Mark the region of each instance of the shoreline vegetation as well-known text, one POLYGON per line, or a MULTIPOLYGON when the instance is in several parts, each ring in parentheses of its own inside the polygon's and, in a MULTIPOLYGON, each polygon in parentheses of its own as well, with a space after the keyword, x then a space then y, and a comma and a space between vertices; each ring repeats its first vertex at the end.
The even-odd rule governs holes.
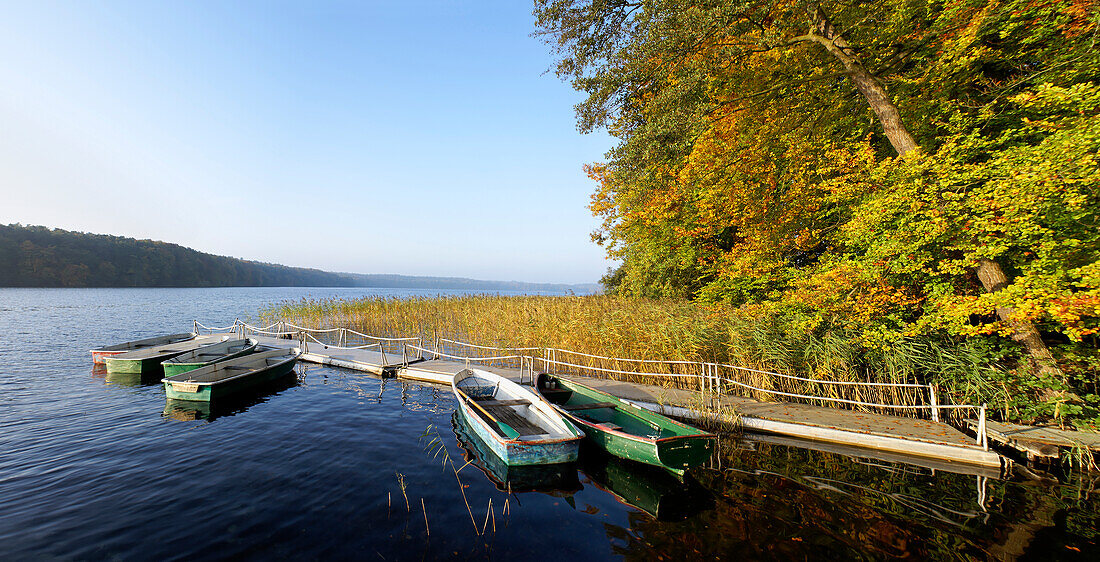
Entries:
MULTIPOLYGON (((971 339, 951 342, 906 338, 887 346, 866 347, 851 333, 802 330, 797 322, 750 307, 739 308, 672 299, 651 299, 604 295, 552 297, 483 295, 423 298, 306 299, 275 304, 259 313, 262 322, 284 321, 313 329, 348 328, 376 337, 420 337, 429 349, 444 338, 482 346, 510 348, 537 347, 562 349, 599 356, 670 361, 714 362, 822 380, 933 384, 943 404, 988 404, 991 419, 1015 422, 1057 421, 1086 428, 1091 426, 1090 410, 1076 416, 1064 410, 1055 415, 1060 402, 1046 402, 1032 392, 1030 371, 1015 364, 1015 358, 990 361, 987 348, 971 339)), ((927 397, 894 390, 834 390, 830 385, 785 381, 765 375, 754 375, 754 383, 762 388, 820 395, 823 385, 833 397, 862 399, 888 404, 927 403, 927 397)), ((616 369, 654 373, 693 373, 691 366, 657 363, 611 362, 589 358, 585 364, 616 369)), ((666 378, 627 376, 622 380, 667 386, 678 384, 666 378)), ((764 400, 775 399, 773 394, 750 392, 742 394, 764 400)))

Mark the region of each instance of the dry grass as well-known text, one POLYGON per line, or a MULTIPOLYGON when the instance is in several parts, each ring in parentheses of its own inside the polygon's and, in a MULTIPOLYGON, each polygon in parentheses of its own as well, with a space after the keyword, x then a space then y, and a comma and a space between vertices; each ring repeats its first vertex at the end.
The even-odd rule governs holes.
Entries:
MULTIPOLYGON (((935 348, 933 355, 919 346, 900 348, 895 353, 869 358, 845 338, 807 334, 794 337, 777 328, 774 318, 745 318, 732 309, 706 307, 683 301, 633 299, 601 295, 558 297, 534 296, 476 296, 393 298, 373 297, 351 300, 306 300, 283 303, 260 312, 264 322, 284 321, 312 328, 348 328, 379 337, 421 337, 425 346, 457 355, 474 356, 495 353, 469 349, 442 341, 448 339, 501 348, 553 348, 606 357, 661 359, 654 362, 586 358, 557 351, 557 360, 578 366, 554 365, 555 372, 595 375, 589 368, 610 369, 651 375, 599 375, 673 388, 700 389, 698 379, 652 376, 660 374, 705 375, 703 363, 716 362, 822 380, 877 382, 930 382, 942 361, 969 361, 935 348)), ((927 391, 878 387, 841 386, 797 381, 764 374, 722 368, 720 375, 761 389, 885 404, 928 404, 927 391)), ((725 383, 721 390, 765 400, 792 400, 770 392, 749 390, 725 383)), ((927 413, 892 409, 890 413, 927 417, 927 413)), ((546 353, 539 350, 528 354, 539 359, 546 353)), ((967 363, 975 373, 986 367, 967 363)), ((838 404, 813 400, 808 402, 832 405, 838 404)), ((939 402, 949 402, 946 391, 939 402)))

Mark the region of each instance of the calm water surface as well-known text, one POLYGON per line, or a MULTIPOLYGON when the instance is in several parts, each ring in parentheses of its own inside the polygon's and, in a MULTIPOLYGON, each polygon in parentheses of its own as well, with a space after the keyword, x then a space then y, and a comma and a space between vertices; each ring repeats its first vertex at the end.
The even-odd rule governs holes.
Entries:
POLYGON ((266 304, 304 297, 435 294, 441 291, 237 288, 233 289, 0 290, 0 559, 357 559, 390 560, 461 558, 698 560, 703 559, 1100 559, 1096 535, 1100 520, 1095 475, 1044 479, 1014 475, 1006 480, 864 459, 747 439, 723 438, 713 463, 682 483, 662 472, 585 452, 582 464, 569 469, 510 471, 482 457, 479 445, 467 439, 448 389, 380 379, 361 373, 304 365, 284 383, 212 410, 166 401, 162 388, 92 370, 88 348, 190 328, 192 320, 223 325, 253 316, 266 304))

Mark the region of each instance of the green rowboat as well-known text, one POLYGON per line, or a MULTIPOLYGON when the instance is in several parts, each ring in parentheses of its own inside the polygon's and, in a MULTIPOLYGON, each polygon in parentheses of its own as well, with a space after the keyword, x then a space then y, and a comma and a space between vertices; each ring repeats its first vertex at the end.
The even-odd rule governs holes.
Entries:
POLYGON ((156 346, 171 344, 193 339, 198 335, 192 332, 187 333, 183 333, 159 336, 112 345, 90 350, 92 355, 94 364, 104 364, 107 357, 141 349, 144 349, 156 346))
POLYGON ((203 366, 253 353, 258 345, 258 341, 251 339, 233 339, 199 348, 166 360, 162 362, 164 376, 169 377, 187 372, 203 366))
POLYGON ((281 378, 291 373, 302 351, 297 348, 271 349, 219 362, 170 377, 162 378, 167 398, 174 400, 209 401, 220 399, 281 378))
POLYGON ((712 434, 705 432, 636 406, 611 395, 576 382, 546 374, 539 374, 536 388, 552 405, 584 431, 588 442, 613 455, 648 464, 663 467, 681 476, 686 470, 701 464, 711 457, 716 437, 712 434))
POLYGON ((202 347, 226 340, 231 336, 222 334, 200 336, 180 342, 160 345, 105 357, 108 374, 153 374, 162 372, 161 362, 202 347))

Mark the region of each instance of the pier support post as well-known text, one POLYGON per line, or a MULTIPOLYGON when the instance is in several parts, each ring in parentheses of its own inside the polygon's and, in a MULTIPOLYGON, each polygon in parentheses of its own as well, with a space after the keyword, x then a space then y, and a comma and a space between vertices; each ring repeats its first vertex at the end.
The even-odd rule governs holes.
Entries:
POLYGON ((937 396, 935 388, 933 385, 929 385, 929 390, 931 410, 931 416, 933 421, 938 422, 940 421, 939 410, 937 396))

